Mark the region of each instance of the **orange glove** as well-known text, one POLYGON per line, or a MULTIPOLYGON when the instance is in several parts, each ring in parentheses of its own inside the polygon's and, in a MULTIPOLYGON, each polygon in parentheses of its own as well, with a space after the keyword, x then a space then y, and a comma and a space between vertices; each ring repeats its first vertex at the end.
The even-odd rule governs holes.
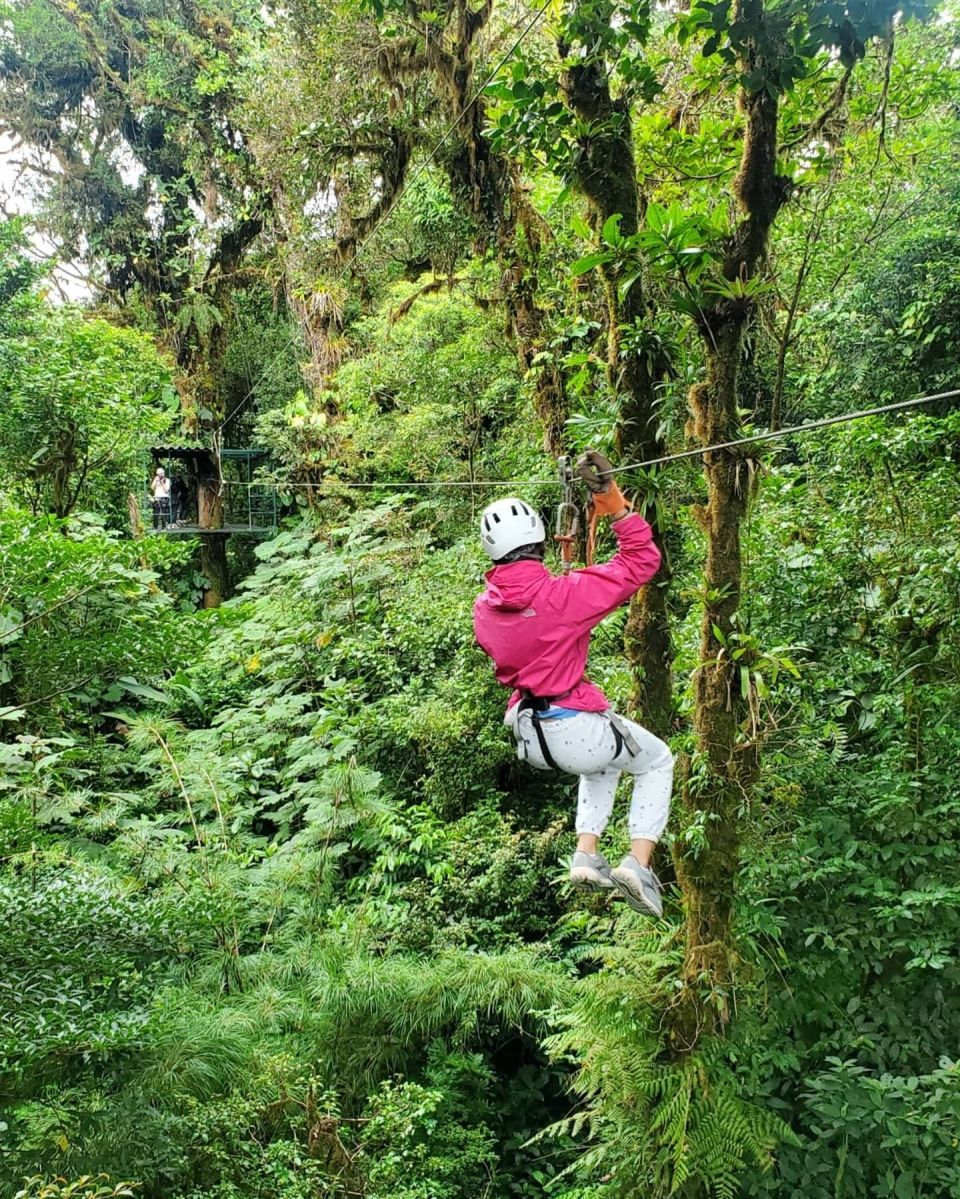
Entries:
POLYGON ((594 451, 587 451, 577 460, 577 470, 591 494, 590 505, 596 516, 613 515, 632 506, 622 493, 614 480, 612 464, 604 456, 594 451))

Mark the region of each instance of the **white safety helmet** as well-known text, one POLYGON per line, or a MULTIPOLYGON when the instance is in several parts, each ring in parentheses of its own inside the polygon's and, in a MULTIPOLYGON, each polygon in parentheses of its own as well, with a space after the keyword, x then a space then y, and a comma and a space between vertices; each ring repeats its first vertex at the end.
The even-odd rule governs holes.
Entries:
POLYGON ((540 517, 528 504, 517 498, 505 498, 490 504, 482 514, 480 522, 481 541, 484 549, 491 559, 497 562, 512 551, 529 544, 542 543, 545 539, 545 529, 540 517))

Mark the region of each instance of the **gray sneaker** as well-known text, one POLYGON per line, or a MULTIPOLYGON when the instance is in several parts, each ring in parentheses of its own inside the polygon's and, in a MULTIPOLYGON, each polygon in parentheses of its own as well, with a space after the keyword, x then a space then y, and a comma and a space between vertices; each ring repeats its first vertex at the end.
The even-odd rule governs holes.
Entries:
POLYGON ((660 917, 663 913, 660 882, 651 868, 641 866, 632 855, 627 855, 622 860, 619 866, 610 872, 611 881, 630 907, 639 912, 660 917))
POLYGON ((572 885, 582 889, 593 891, 611 891, 614 886, 611 876, 611 871, 608 861, 600 854, 591 854, 581 851, 576 851, 573 857, 569 878, 572 885))

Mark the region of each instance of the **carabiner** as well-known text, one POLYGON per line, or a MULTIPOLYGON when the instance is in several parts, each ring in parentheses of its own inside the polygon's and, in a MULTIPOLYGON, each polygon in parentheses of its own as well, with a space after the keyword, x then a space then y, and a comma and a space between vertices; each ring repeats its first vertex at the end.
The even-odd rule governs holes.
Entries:
POLYGON ((567 455, 562 455, 558 457, 558 474, 560 483, 564 490, 564 502, 572 502, 572 493, 575 475, 574 474, 571 456, 567 455))
POLYGON ((555 540, 560 544, 561 554, 561 566, 563 574, 569 574, 573 565, 573 549, 579 530, 579 510, 574 501, 574 474, 570 455, 561 455, 558 459, 558 474, 563 493, 563 498, 557 508, 555 531, 555 540))

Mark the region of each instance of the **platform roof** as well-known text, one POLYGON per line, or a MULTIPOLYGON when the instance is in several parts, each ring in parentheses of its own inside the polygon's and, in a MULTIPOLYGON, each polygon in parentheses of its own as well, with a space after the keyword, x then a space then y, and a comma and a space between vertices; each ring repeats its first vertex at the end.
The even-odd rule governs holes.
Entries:
MULTIPOLYGON (((212 447, 196 440, 184 439, 175 441, 167 440, 164 444, 151 447, 149 453, 155 458, 167 457, 188 459, 186 458, 210 456, 213 452, 212 447)), ((221 449, 220 454, 222 460, 248 460, 266 457, 268 453, 266 449, 258 447, 230 447, 221 449)))

